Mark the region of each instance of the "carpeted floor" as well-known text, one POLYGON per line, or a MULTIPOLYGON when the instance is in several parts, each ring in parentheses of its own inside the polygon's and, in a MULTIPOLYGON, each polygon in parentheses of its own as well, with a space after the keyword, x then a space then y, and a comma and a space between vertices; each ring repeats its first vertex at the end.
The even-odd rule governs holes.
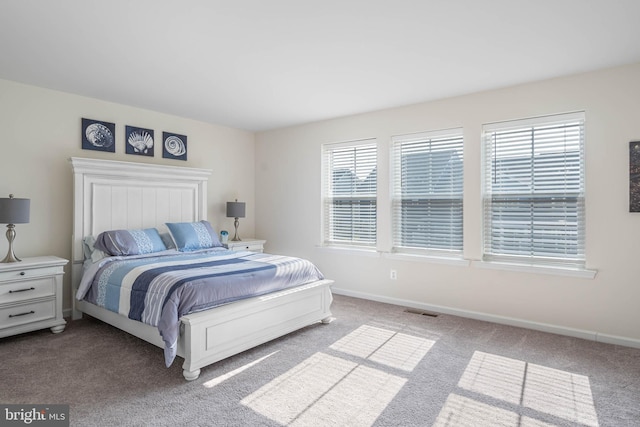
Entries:
POLYGON ((168 369, 164 367, 162 350, 91 318, 70 322, 62 334, 55 335, 46 330, 0 339, 0 403, 23 403, 70 404, 71 426, 280 426, 514 426, 640 426, 640 350, 594 342, 445 315, 435 317, 408 313, 401 307, 336 295, 332 309, 336 321, 328 325, 317 324, 202 369, 200 379, 189 383, 182 378, 181 358, 168 369))

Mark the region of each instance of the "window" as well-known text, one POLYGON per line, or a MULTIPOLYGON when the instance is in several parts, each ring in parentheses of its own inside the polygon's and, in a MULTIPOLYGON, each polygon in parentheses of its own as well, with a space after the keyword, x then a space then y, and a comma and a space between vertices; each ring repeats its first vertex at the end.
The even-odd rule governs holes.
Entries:
POLYGON ((377 208, 377 145, 374 139, 337 144, 327 144, 323 146, 323 237, 325 245, 335 245, 376 246, 377 208))
POLYGON ((462 129, 449 130, 393 137, 393 191, 392 200, 393 246, 395 252, 412 252, 437 251, 441 253, 461 255, 463 247, 463 140, 462 129))
POLYGON ((528 263, 585 265, 584 246, 585 215, 584 208, 584 113, 574 113, 486 125, 482 128, 485 158, 484 207, 484 260, 524 261, 528 263))

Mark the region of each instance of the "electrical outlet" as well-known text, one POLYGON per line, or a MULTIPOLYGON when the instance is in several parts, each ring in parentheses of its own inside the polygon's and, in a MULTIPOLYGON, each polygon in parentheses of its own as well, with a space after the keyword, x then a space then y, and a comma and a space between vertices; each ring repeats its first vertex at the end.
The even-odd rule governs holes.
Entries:
POLYGON ((392 280, 396 280, 397 278, 397 271, 392 269, 391 271, 390 269, 390 279, 392 280))

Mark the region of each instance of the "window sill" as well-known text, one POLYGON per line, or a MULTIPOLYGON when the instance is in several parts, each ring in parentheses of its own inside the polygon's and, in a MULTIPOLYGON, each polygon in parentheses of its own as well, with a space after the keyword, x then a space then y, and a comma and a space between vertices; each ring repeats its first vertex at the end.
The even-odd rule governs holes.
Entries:
POLYGON ((577 267, 573 268, 565 266, 545 266, 532 264, 500 262, 492 261, 472 261, 471 263, 472 267, 520 272, 545 274, 563 276, 575 277, 589 279, 594 279, 597 273, 597 270, 582 269, 577 267))
POLYGON ((451 265, 467 267, 470 265, 470 261, 466 259, 454 257, 450 257, 438 256, 430 254, 424 254, 404 253, 395 252, 391 253, 384 253, 383 257, 390 259, 397 260, 412 261, 432 263, 451 265))
POLYGON ((318 245, 317 248, 323 251, 335 253, 343 255, 353 255, 369 257, 380 257, 380 253, 374 248, 367 248, 351 246, 328 246, 318 245))

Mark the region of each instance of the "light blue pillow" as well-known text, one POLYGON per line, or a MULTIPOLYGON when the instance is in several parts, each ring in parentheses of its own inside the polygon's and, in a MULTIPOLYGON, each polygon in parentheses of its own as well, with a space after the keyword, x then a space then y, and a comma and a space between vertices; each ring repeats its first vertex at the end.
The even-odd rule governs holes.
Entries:
POLYGON ((98 235, 94 244, 94 247, 112 256, 123 256, 144 254, 162 251, 167 249, 158 232, 154 227, 149 229, 131 230, 116 230, 106 231, 98 235))
POLYGON ((198 222, 166 223, 178 250, 183 251, 191 251, 222 246, 215 232, 208 221, 203 220, 198 222))

